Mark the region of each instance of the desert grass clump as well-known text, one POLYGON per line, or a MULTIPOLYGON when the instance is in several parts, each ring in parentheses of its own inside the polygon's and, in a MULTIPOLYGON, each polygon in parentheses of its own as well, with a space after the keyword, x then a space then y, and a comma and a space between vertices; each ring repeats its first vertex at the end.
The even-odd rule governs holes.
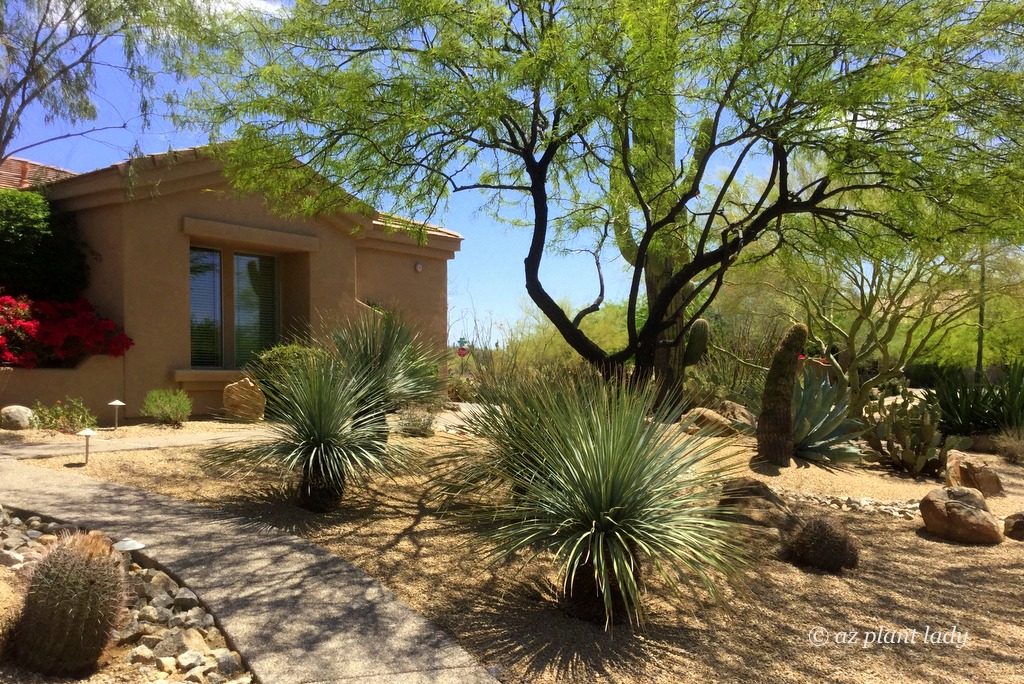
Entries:
POLYGON ((994 439, 997 452, 1005 458, 1011 463, 1018 464, 1024 464, 1024 427, 1009 427, 1002 430, 994 439))
POLYGON ((38 563, 32 574, 24 605, 11 634, 9 649, 14 660, 29 670, 52 675, 79 675, 94 669, 118 622, 126 595, 125 567, 121 556, 103 536, 76 534, 66 537, 54 545, 38 563))
POLYGON ((390 413, 404 405, 434 401, 440 398, 445 385, 438 371, 445 358, 444 352, 432 350, 426 342, 394 313, 384 312, 367 314, 349 321, 333 330, 330 335, 329 344, 340 363, 354 374, 359 373, 375 388, 385 412, 390 413))
POLYGON ((448 457, 445 492, 463 504, 452 511, 474 525, 491 544, 485 551, 495 562, 522 551, 534 559, 550 556, 558 569, 565 609, 570 615, 599 623, 643 623, 643 567, 653 567, 673 591, 696 583, 715 593, 717 585, 741 566, 746 558, 737 528, 718 504, 719 485, 730 471, 721 456, 729 444, 702 434, 691 436, 661 419, 679 409, 674 400, 657 402, 657 387, 605 381, 590 372, 577 372, 544 377, 529 375, 505 379, 485 391, 489 400, 468 416, 467 431, 490 446, 483 449, 469 444, 461 453, 448 457))
POLYGON ((815 568, 832 573, 840 573, 844 569, 857 567, 859 559, 859 551, 857 543, 839 520, 825 515, 816 515, 798 524, 784 542, 783 555, 796 564, 815 568))
POLYGON ((339 506, 348 485, 375 474, 392 474, 400 465, 400 450, 389 444, 380 386, 365 372, 353 372, 334 355, 314 354, 300 358, 286 368, 278 368, 275 373, 261 373, 260 386, 266 396, 265 421, 270 436, 209 449, 205 454, 210 463, 232 475, 245 475, 268 468, 280 470, 287 481, 295 485, 299 506, 315 512, 327 512, 339 506))

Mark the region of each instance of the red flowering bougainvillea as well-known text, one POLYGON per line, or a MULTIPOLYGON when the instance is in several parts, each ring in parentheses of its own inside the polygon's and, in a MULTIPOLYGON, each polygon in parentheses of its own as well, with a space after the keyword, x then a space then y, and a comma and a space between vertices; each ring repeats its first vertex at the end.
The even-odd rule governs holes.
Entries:
POLYGON ((99 354, 120 357, 134 344, 111 320, 99 317, 90 303, 83 299, 70 302, 32 301, 24 297, 0 296, 0 364, 28 368, 40 366, 69 367, 89 356, 99 354))

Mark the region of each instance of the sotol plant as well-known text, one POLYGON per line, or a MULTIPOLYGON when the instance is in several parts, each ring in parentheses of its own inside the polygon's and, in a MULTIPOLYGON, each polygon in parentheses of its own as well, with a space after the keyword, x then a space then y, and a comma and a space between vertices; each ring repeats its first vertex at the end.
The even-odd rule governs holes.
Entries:
POLYGON ((756 433, 759 454, 771 463, 784 467, 789 465, 795 450, 793 431, 792 403, 797 375, 799 355, 803 353, 808 337, 808 327, 797 323, 789 329, 781 341, 775 353, 766 378, 756 433))
POLYGON ((265 438, 212 448, 205 453, 211 463, 232 473, 248 474, 267 466, 282 470, 285 477, 296 485, 299 506, 317 512, 326 512, 338 506, 348 485, 373 474, 392 474, 399 466, 401 450, 388 444, 380 385, 363 372, 353 372, 333 355, 313 354, 300 358, 286 368, 276 368, 276 374, 256 370, 266 398, 265 419, 269 435, 265 438))
POLYGON ((559 570, 566 610, 573 616, 602 623, 643 621, 642 566, 653 563, 672 589, 695 582, 714 592, 718 581, 740 568, 746 556, 735 525, 718 504, 719 491, 715 486, 727 478, 726 443, 701 434, 686 437, 677 425, 661 423, 662 412, 669 416, 678 407, 656 402, 657 389, 607 382, 587 371, 543 377, 519 377, 488 389, 490 400, 469 416, 467 431, 490 444, 490 449, 469 448, 446 459, 450 470, 443 483, 447 495, 463 504, 452 510, 474 524, 492 544, 487 551, 496 562, 522 550, 536 559, 543 551, 552 554, 559 570))
POLYGON ((76 534, 65 538, 53 546, 39 562, 32 575, 24 606, 13 631, 10 647, 15 660, 28 669, 47 674, 74 675, 87 672, 95 667, 117 624, 125 597, 125 571, 121 557, 105 538, 93 535, 76 534))

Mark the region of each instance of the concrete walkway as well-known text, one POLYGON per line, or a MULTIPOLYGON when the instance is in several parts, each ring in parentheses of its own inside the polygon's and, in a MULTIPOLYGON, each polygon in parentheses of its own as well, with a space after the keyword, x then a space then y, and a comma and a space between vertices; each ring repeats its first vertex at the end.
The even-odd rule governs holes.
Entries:
POLYGON ((0 461, 0 503, 103 531, 116 538, 129 536, 147 545, 145 552, 199 594, 263 684, 310 684, 357 683, 361 684, 494 683, 494 679, 451 638, 352 565, 299 538, 259 528, 240 519, 137 489, 101 482, 73 472, 53 472, 13 460, 0 461))

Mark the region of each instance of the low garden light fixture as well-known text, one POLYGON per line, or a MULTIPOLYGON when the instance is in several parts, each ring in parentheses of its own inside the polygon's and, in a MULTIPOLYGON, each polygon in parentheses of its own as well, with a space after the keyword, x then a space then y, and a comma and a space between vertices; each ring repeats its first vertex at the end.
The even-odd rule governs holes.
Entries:
POLYGON ((89 428, 85 428, 77 433, 76 432, 77 436, 81 436, 85 438, 85 461, 84 465, 88 465, 89 449, 89 441, 90 437, 95 436, 97 432, 89 428))
POLYGON ((118 415, 120 407, 125 406, 124 402, 118 399, 115 399, 107 404, 114 407, 115 420, 114 418, 114 430, 118 429, 118 415))

